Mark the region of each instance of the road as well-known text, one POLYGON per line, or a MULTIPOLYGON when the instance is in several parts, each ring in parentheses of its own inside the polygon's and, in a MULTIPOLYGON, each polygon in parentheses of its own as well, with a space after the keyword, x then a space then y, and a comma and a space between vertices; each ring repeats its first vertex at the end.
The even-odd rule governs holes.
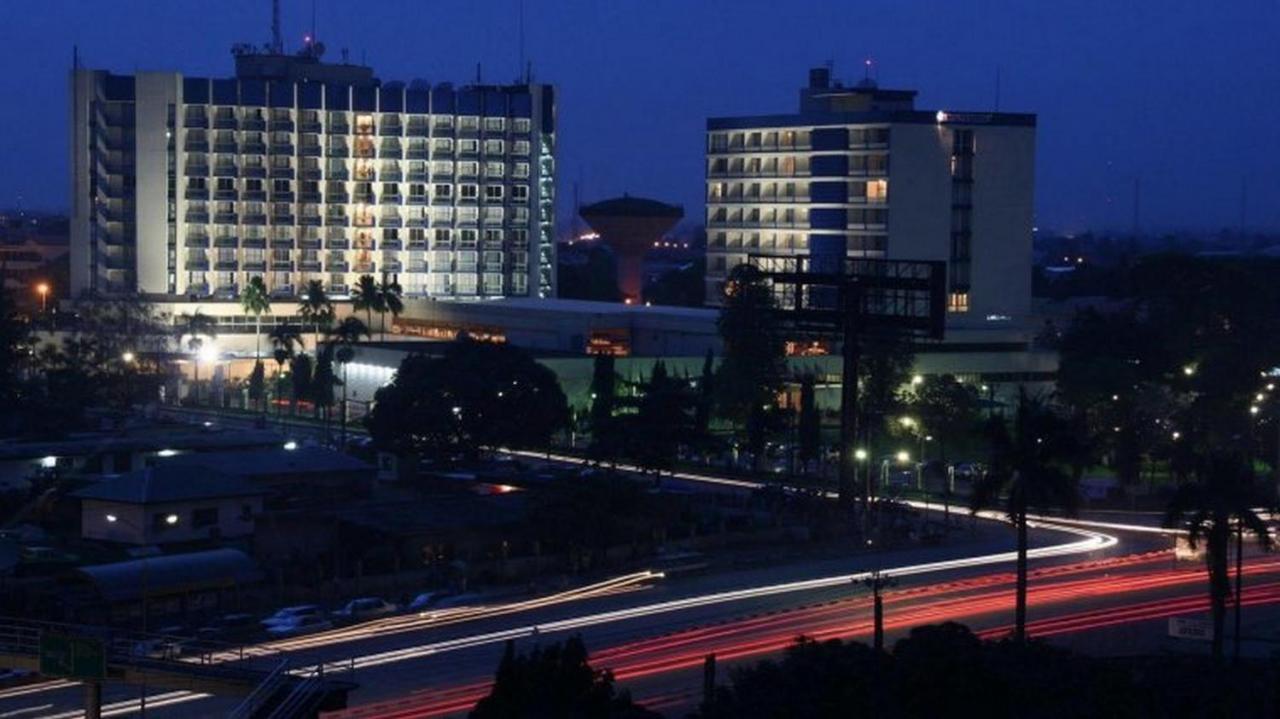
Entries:
MULTIPOLYGON (((869 600, 861 582, 874 568, 894 577, 899 584, 886 594, 886 628, 891 640, 917 625, 960 620, 988 637, 1005 633, 1012 616, 1012 534, 992 522, 974 536, 943 547, 866 554, 839 560, 807 560, 778 566, 699 576, 663 577, 640 573, 560 596, 386 619, 270 645, 269 649, 290 651, 295 663, 332 662, 333 668, 354 667, 359 688, 346 717, 428 717, 462 715, 484 692, 506 640, 526 645, 579 633, 591 651, 593 666, 612 669, 622 685, 650 707, 676 715, 696 705, 703 657, 714 651, 722 667, 776 654, 801 634, 818 638, 862 638, 870 634, 869 600)), ((1206 580, 1199 564, 1173 562, 1170 539, 1153 526, 1109 517, 1070 522, 1041 517, 1033 534, 1033 573, 1029 598, 1031 633, 1096 649, 1097 637, 1124 625, 1138 632, 1126 647, 1161 645, 1166 616, 1204 613, 1206 580)), ((67 682, 48 681, 0 692, 0 718, 80 717, 80 688, 67 682)), ((222 716, 236 703, 233 699, 166 691, 148 697, 148 715, 160 717, 222 716)), ((1280 602, 1280 559, 1254 557, 1247 562, 1245 604, 1258 607, 1280 602)), ((104 691, 104 717, 138 714, 137 687, 115 686, 104 691)), ((683 472, 671 481, 728 491, 751 490, 749 482, 683 472)))

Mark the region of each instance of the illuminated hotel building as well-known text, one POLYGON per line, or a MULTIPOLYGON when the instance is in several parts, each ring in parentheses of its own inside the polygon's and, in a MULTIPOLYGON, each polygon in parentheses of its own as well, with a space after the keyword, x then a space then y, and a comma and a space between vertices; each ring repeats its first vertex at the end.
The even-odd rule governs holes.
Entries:
POLYGON ((553 234, 555 118, 553 87, 540 84, 451 86, 379 81, 368 66, 320 62, 320 52, 307 49, 296 55, 237 46, 235 77, 214 80, 161 71, 123 75, 77 68, 71 78, 72 223, 71 246, 72 292, 90 290, 106 295, 138 292, 169 301, 233 299, 252 277, 261 276, 274 297, 294 297, 311 280, 321 280, 332 295, 342 298, 363 274, 396 279, 407 296, 451 298, 551 297, 555 291, 553 234))
POLYGON ((828 69, 811 70, 809 86, 801 90, 798 114, 712 118, 707 121, 707 296, 713 304, 723 295, 723 283, 730 270, 753 254, 927 260, 947 262, 949 327, 1002 322, 1025 323, 1031 311, 1030 285, 1036 117, 1029 114, 916 110, 914 91, 880 89, 870 80, 848 88, 832 82, 828 69))

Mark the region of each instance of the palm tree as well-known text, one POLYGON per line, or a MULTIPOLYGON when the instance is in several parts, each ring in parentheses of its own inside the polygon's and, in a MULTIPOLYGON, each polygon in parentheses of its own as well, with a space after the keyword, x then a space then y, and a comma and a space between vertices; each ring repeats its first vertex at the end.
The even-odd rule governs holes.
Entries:
POLYGON ((322 281, 318 280, 310 280, 305 289, 298 310, 299 315, 305 324, 312 325, 314 329, 313 337, 314 345, 318 347, 320 327, 331 323, 334 316, 334 307, 324 288, 322 281))
MULTIPOLYGON (((1219 451, 1195 459, 1194 479, 1180 483, 1171 499, 1166 512, 1164 527, 1183 527, 1188 533, 1189 544, 1194 548, 1201 540, 1205 542, 1205 556, 1209 577, 1209 592, 1213 625, 1212 652, 1215 660, 1222 661, 1224 646, 1224 630, 1227 598, 1231 593, 1228 568, 1233 524, 1237 534, 1237 621, 1239 617, 1240 566, 1244 531, 1252 533, 1264 549, 1270 549, 1271 540, 1266 523, 1257 513, 1258 508, 1274 505, 1274 497, 1267 496, 1258 488, 1247 460, 1235 453, 1219 451)), ((1239 628, 1237 623, 1237 648, 1239 628)))
MULTIPOLYGON (((285 365, 291 361, 295 354, 295 346, 300 347, 302 342, 298 328, 292 325, 281 324, 275 327, 269 335, 274 348, 273 356, 278 366, 276 378, 276 397, 278 402, 283 393, 283 378, 285 365)), ((281 410, 279 403, 276 411, 279 418, 281 410)))
POLYGON ((1017 533, 1015 641, 1022 643, 1026 638, 1027 569, 1028 533, 1027 513, 1031 510, 1042 512, 1060 508, 1072 514, 1076 501, 1075 477, 1061 466, 1074 444, 1066 423, 1052 408, 1020 391, 1012 428, 1000 417, 993 417, 988 426, 991 454, 988 471, 976 485, 972 497, 972 510, 994 506, 1004 492, 1006 512, 1017 533))
POLYGON ((204 346, 206 337, 211 339, 216 337, 216 320, 212 317, 204 314, 197 308, 194 313, 183 313, 176 318, 175 325, 176 340, 181 344, 184 337, 187 338, 186 346, 192 354, 194 363, 193 384, 195 395, 195 402, 199 404, 199 355, 204 346))
POLYGON ((261 276, 254 276, 249 281, 241 295, 240 302, 244 314, 255 316, 255 358, 260 358, 261 315, 271 311, 268 291, 261 276))
POLYGON ((381 314, 384 310, 382 296, 377 282, 372 275, 364 274, 359 277, 355 286, 352 291, 353 310, 366 312, 366 327, 372 324, 372 314, 375 310, 381 314))
POLYGON ((386 326, 385 321, 385 313, 390 312, 395 320, 404 310, 402 299, 402 288, 395 280, 390 278, 384 272, 383 279, 378 288, 378 293, 380 300, 378 309, 380 316, 380 325, 381 339, 385 341, 386 326))
POLYGON ((329 332, 329 341, 336 344, 335 359, 342 367, 342 396, 340 413, 341 433, 341 446, 345 448, 347 436, 347 369, 348 365, 354 357, 354 346, 361 338, 369 336, 369 328, 357 318, 350 315, 329 332))

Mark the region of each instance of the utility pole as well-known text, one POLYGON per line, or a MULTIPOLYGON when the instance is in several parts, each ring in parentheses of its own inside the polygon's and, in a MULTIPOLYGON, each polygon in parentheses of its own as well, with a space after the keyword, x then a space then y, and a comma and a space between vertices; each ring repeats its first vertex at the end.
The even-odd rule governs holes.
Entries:
POLYGON ((882 590, 896 585, 896 580, 877 569, 871 572, 870 576, 863 580, 864 585, 871 589, 873 596, 873 647, 877 654, 884 650, 884 618, 883 609, 882 590))

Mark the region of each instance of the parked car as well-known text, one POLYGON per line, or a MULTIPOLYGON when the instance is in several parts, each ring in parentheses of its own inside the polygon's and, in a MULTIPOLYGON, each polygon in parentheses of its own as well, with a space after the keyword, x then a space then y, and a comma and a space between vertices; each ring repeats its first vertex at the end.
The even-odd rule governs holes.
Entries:
POLYGON ((424 612, 429 610, 450 608, 472 604, 478 599, 478 594, 467 592, 459 592, 447 590, 437 590, 418 594, 406 606, 407 611, 424 612))
POLYGON ((299 615, 295 619, 278 622, 268 627, 267 634, 273 638, 280 638, 297 636, 330 629, 334 626, 331 621, 321 615, 312 615, 299 615))
POLYGON ((341 622, 353 622, 362 621, 392 614, 398 612, 398 606, 379 597, 366 597, 351 600, 342 608, 332 613, 334 619, 341 622))
POLYGON ((281 608, 272 615, 262 620, 260 624, 269 629, 276 624, 291 623, 302 617, 323 617, 325 612, 317 605, 310 604, 281 608))

